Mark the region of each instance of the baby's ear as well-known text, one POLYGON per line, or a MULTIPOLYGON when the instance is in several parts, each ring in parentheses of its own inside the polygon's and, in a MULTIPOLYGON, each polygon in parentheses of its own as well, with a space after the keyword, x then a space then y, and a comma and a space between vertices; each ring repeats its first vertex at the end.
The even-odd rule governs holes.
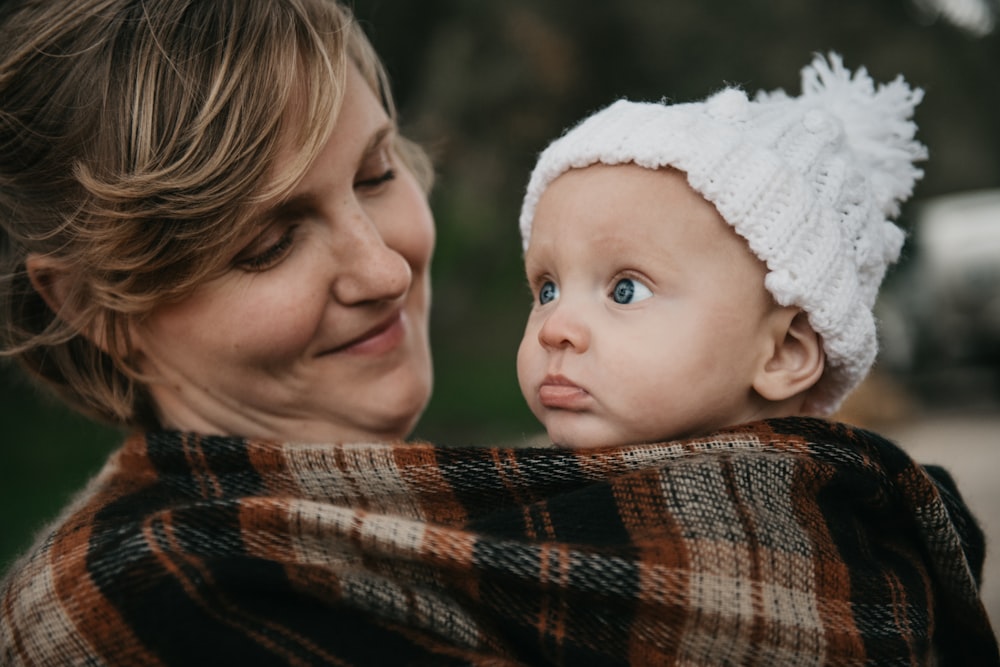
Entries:
POLYGON ((769 401, 782 401, 804 393, 814 386, 822 376, 825 366, 825 358, 821 338, 812 328, 805 313, 800 310, 789 308, 775 310, 771 322, 770 354, 758 370, 753 385, 758 394, 769 401))
POLYGON ((66 322, 79 331, 94 344, 106 351, 106 344, 99 321, 85 322, 81 321, 81 315, 71 302, 70 294, 74 274, 63 260, 49 256, 34 254, 29 254, 25 261, 26 272, 33 288, 39 294, 56 317, 66 322))

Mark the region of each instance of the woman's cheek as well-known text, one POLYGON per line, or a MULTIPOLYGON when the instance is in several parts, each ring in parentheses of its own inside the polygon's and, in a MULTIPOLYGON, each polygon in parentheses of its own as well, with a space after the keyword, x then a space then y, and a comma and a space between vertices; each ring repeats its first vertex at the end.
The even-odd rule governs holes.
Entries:
POLYGON ((425 195, 413 176, 407 169, 400 169, 398 188, 377 215, 388 223, 383 233, 387 244, 405 257, 415 274, 423 275, 428 271, 436 240, 436 232, 432 213, 425 195))
POLYGON ((220 299, 220 310, 226 309, 229 313, 219 312, 215 322, 225 329, 234 352, 262 359, 277 359, 301 355, 314 341, 326 311, 329 298, 329 290, 308 279, 306 271, 282 270, 287 267, 278 267, 272 275, 263 274, 255 276, 251 284, 241 289, 234 290, 228 298, 220 299))

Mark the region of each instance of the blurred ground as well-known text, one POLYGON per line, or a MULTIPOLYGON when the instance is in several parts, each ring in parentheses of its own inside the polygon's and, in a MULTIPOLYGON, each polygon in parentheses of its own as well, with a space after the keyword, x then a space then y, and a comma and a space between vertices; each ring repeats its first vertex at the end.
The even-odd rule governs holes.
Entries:
POLYGON ((1000 637, 1000 481, 1000 399, 996 394, 979 393, 980 399, 972 400, 968 391, 962 395, 962 400, 915 401, 886 378, 874 374, 849 400, 841 416, 847 421, 871 428, 895 442, 921 464, 938 464, 947 469, 954 478, 963 497, 979 521, 986 535, 987 549, 982 588, 982 596, 994 628, 1000 637))
POLYGON ((936 414, 931 413, 909 419, 882 431, 908 452, 920 463, 942 465, 952 474, 965 500, 979 520, 987 538, 987 553, 982 592, 983 598, 995 630, 1000 626, 1000 485, 997 478, 1000 473, 1000 411, 971 410, 936 414))

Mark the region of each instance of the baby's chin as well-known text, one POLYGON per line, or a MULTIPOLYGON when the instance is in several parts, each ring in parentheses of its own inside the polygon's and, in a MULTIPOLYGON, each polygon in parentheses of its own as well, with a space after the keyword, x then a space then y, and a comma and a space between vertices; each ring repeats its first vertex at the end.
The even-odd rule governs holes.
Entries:
POLYGON ((595 437, 591 435, 569 435, 556 433, 549 431, 548 436, 554 447, 563 449, 584 450, 610 448, 641 444, 648 442, 640 439, 621 437, 595 437))
POLYGON ((570 433, 557 431, 553 429, 547 430, 548 437, 553 446, 561 449, 584 450, 621 447, 660 443, 704 437, 727 427, 721 426, 710 428, 698 429, 685 432, 674 432, 666 431, 661 435, 645 437, 638 434, 622 434, 570 433))
POLYGON ((648 422, 639 423, 622 417, 609 419, 607 414, 600 414, 596 411, 571 411, 539 410, 536 416, 545 428, 547 436, 553 446, 564 449, 583 450, 631 446, 672 441, 698 437, 717 431, 716 423, 722 420, 706 420, 700 423, 694 423, 690 420, 662 420, 656 423, 648 422))

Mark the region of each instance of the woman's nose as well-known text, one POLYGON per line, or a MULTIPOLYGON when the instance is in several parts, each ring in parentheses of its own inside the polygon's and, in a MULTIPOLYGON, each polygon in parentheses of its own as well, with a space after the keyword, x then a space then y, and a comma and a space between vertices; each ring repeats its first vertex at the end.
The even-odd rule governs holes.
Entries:
POLYGON ((546 318, 538 332, 539 343, 546 349, 566 349, 576 352, 584 352, 589 347, 590 331, 583 318, 572 305, 564 301, 559 301, 546 318))
POLYGON ((365 218, 354 222, 353 242, 342 249, 335 260, 339 266, 331 288, 335 298, 344 305, 354 305, 367 302, 392 301, 400 298, 406 294, 412 284, 413 276, 412 269, 403 255, 388 245, 377 227, 365 218))

